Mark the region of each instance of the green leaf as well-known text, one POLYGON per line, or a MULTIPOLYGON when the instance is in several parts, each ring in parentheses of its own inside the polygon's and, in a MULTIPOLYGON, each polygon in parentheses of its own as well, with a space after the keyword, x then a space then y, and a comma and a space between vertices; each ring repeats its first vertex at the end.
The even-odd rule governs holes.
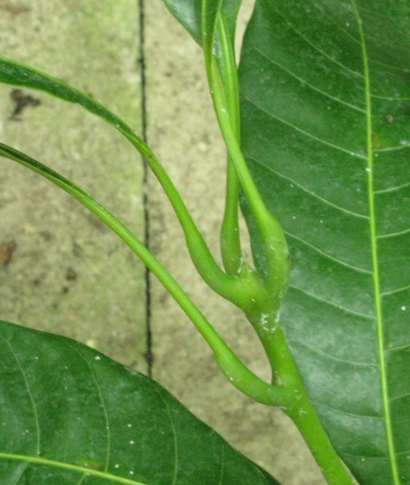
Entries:
POLYGON ((135 136, 134 132, 120 119, 97 101, 60 80, 12 60, 0 56, 0 82, 11 85, 22 86, 33 89, 44 91, 57 97, 69 102, 80 105, 92 113, 104 119, 109 123, 119 129, 127 133, 131 136, 135 136))
POLYGON ((103 119, 114 127, 126 137, 137 149, 144 158, 149 159, 153 156, 149 148, 143 140, 121 119, 100 103, 77 89, 56 78, 25 65, 19 63, 10 59, 0 57, 0 83, 29 88, 46 92, 65 101, 82 106, 85 109, 103 119))
POLYGON ((119 483, 139 485, 183 484, 190 485, 216 484, 275 485, 275 480, 232 448, 216 433, 196 418, 162 387, 147 377, 117 363, 100 353, 70 339, 29 329, 0 321, 0 373, 1 377, 0 398, 1 431, 0 436, 0 484, 100 484, 119 483))
MULTIPOLYGON (((290 286, 282 313, 282 322, 295 359, 312 401, 340 455, 362 485, 410 484, 410 93, 410 3, 406 1, 391 2, 362 0, 321 2, 288 0, 258 0, 245 40, 240 75, 243 145, 246 158, 268 206, 284 227, 290 248, 292 265, 290 286)), ((243 205, 252 232, 255 256, 259 267, 263 266, 263 255, 249 210, 243 205)))
POLYGON ((208 12, 209 16, 207 24, 214 25, 217 11, 219 5, 222 1, 222 11, 226 21, 227 30, 232 40, 235 34, 237 16, 242 0, 163 0, 168 9, 189 33, 199 45, 202 45, 202 10, 203 2, 208 3, 208 12))

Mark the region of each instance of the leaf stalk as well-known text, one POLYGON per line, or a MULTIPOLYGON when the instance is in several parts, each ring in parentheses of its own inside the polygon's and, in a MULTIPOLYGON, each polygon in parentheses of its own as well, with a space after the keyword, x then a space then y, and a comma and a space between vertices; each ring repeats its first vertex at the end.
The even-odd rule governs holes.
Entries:
MULTIPOLYGON (((351 485, 353 480, 334 448, 310 402, 287 343, 279 320, 280 304, 287 289, 289 278, 289 254, 283 230, 276 219, 267 208, 250 173, 240 147, 239 132, 239 121, 232 101, 239 98, 236 84, 237 74, 234 56, 230 55, 225 44, 224 27, 220 4, 215 25, 210 27, 207 23, 207 2, 204 0, 202 13, 203 45, 207 75, 213 102, 223 137, 229 153, 229 159, 233 166, 257 225, 263 244, 267 263, 266 274, 251 311, 244 310, 248 319, 255 329, 263 345, 272 369, 272 381, 271 388, 275 390, 270 405, 280 407, 296 424, 311 450, 325 477, 331 485, 351 485), (219 48, 224 54, 218 57, 219 48), (228 72, 232 81, 227 81, 228 72)), ((232 176, 228 166, 228 177, 232 176)), ((226 218, 231 215, 226 211, 226 218)), ((229 228, 226 232, 229 238, 229 228)))
POLYGON ((254 374, 242 363, 179 285, 167 271, 129 229, 122 224, 117 218, 79 187, 55 171, 31 157, 0 142, 0 156, 19 163, 47 179, 68 193, 85 206, 99 218, 122 239, 160 281, 186 314, 214 352, 217 362, 223 373, 240 391, 259 402, 269 404, 277 392, 267 383, 254 374))

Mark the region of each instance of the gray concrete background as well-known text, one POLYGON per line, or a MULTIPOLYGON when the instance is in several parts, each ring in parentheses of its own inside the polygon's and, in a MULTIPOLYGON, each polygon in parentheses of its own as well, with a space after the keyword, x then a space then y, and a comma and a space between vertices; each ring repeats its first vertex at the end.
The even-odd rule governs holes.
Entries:
MULTIPOLYGON (((63 334, 85 342, 128 364, 135 364, 144 370, 145 334, 145 317, 144 268, 117 236, 77 202, 49 182, 12 162, 0 159, 0 198, 1 244, 14 241, 17 246, 9 263, 0 267, 1 317, 13 322, 63 334)), ((0 2, 0 43, 2 55, 36 67, 75 85, 117 111, 138 130, 141 125, 139 72, 136 65, 139 34, 138 16, 133 14, 137 6, 134 0, 115 2, 91 0, 84 2, 77 0, 63 1, 0 2)), ((102 203, 141 236, 144 232, 142 194, 142 169, 138 155, 112 128, 80 108, 38 92, 22 91, 40 102, 37 106, 27 106, 20 114, 13 116, 16 104, 11 98, 12 86, 0 86, 0 134, 2 139, 50 166, 72 180, 102 203)))
MULTIPOLYGON (((146 310, 144 268, 121 241, 76 202, 48 182, 7 160, 0 160, 0 310, 3 319, 71 336, 103 351, 117 360, 146 372, 146 310), (1 251, 9 241, 18 244, 7 264, 1 264, 1 251)), ((223 207, 225 154, 208 92, 200 49, 170 15, 160 0, 145 0, 145 42, 147 125, 148 141, 166 167, 213 252, 219 260, 219 229, 223 207)), ((48 72, 73 84, 103 102, 139 131, 141 127, 141 82, 139 58, 139 2, 135 0, 103 1, 23 0, 19 2, 0 0, 0 48, 2 54, 48 72)), ((235 447, 266 468, 285 485, 320 485, 325 483, 296 429, 281 412, 252 402, 230 386, 217 369, 211 352, 183 313, 157 281, 151 278, 151 323, 154 355, 153 376, 199 417, 215 428, 235 447)), ((37 92, 23 91, 41 102, 36 106, 26 106, 19 115, 12 117, 16 104, 10 97, 12 87, 0 86, 0 139, 43 161, 74 181, 112 211, 140 237, 144 238, 143 170, 135 151, 108 126, 80 109, 37 92)), ((158 183, 149 175, 147 186, 151 249, 242 359, 258 374, 270 379, 261 347, 249 325, 239 312, 211 292, 196 274, 187 254, 181 229, 158 183)), ((251 1, 247 0, 245 5, 250 12, 251 1)))

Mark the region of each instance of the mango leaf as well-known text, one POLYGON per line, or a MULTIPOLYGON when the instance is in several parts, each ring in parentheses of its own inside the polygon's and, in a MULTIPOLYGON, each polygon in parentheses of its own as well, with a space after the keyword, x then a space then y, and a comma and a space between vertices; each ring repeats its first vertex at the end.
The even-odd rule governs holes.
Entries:
MULTIPOLYGON (((270 210, 277 216, 286 231, 292 262, 290 286, 282 313, 282 322, 295 359, 312 401, 340 455, 362 485, 410 484, 410 92, 410 3, 406 1, 341 0, 325 2, 286 0, 258 0, 245 38, 240 71, 243 147, 251 170, 270 210)), ((259 267, 263 267, 263 255, 249 211, 243 206, 253 237, 255 258, 259 267)))
POLYGON ((238 12, 243 0, 162 0, 170 11, 181 24, 190 34, 199 45, 202 45, 202 5, 205 1, 208 5, 207 9, 209 17, 208 24, 212 24, 215 20, 216 13, 220 3, 222 2, 222 11, 226 21, 227 30, 232 40, 235 34, 236 23, 238 12))
POLYGON ((33 68, 22 64, 8 58, 0 57, 0 83, 18 86, 23 86, 27 88, 43 91, 68 102, 79 105, 88 111, 98 116, 113 126, 127 137, 135 146, 140 147, 145 145, 142 139, 134 133, 132 129, 122 120, 96 100, 78 90, 57 78, 41 72, 33 68))
POLYGON ((194 485, 213 484, 274 485, 278 483, 267 473, 234 450, 216 433, 195 417, 164 389, 149 378, 117 363, 100 353, 70 339, 29 329, 0 321, 0 373, 1 377, 0 396, 0 484, 80 484, 84 485, 118 483, 133 485, 194 485))

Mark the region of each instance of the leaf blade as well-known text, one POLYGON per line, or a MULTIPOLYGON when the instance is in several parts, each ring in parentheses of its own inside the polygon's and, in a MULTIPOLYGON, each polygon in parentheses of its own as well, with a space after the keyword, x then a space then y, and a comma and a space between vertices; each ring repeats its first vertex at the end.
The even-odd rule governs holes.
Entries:
MULTIPOLYGON (((409 7, 403 4, 369 6, 368 2, 350 2, 331 2, 325 5, 308 2, 301 7, 294 2, 270 2, 259 0, 245 41, 241 69, 243 146, 250 167, 270 209, 284 226, 290 248, 293 266, 290 287, 282 313, 286 333, 299 368, 313 402, 339 452, 362 484, 406 483, 410 478, 407 446, 410 429, 405 418, 410 409, 406 396, 408 392, 408 333, 405 329, 409 297, 408 254, 410 218, 407 210, 399 210, 408 204, 407 194, 409 166, 406 141, 409 133, 409 84, 405 78, 410 63, 407 51, 409 7), (367 74, 363 48, 364 42, 368 56, 367 74)), ((243 206, 253 237, 255 259, 260 268, 265 263, 248 208, 243 206)))
POLYGON ((0 482, 6 484, 17 475, 33 483, 74 483, 84 474, 87 483, 123 483, 148 485, 174 483, 181 485, 209 483, 270 484, 275 485, 276 481, 234 450, 212 430, 193 416, 165 390, 149 378, 116 363, 107 357, 70 339, 29 329, 0 321, 0 344, 2 352, 1 372, 3 384, 0 388, 3 424, 1 433, 0 482), (33 404, 27 397, 27 381, 37 410, 40 433, 39 449, 33 421, 33 404), (28 380, 22 378, 22 369, 28 380), (11 379, 14 386, 6 385, 11 379))

